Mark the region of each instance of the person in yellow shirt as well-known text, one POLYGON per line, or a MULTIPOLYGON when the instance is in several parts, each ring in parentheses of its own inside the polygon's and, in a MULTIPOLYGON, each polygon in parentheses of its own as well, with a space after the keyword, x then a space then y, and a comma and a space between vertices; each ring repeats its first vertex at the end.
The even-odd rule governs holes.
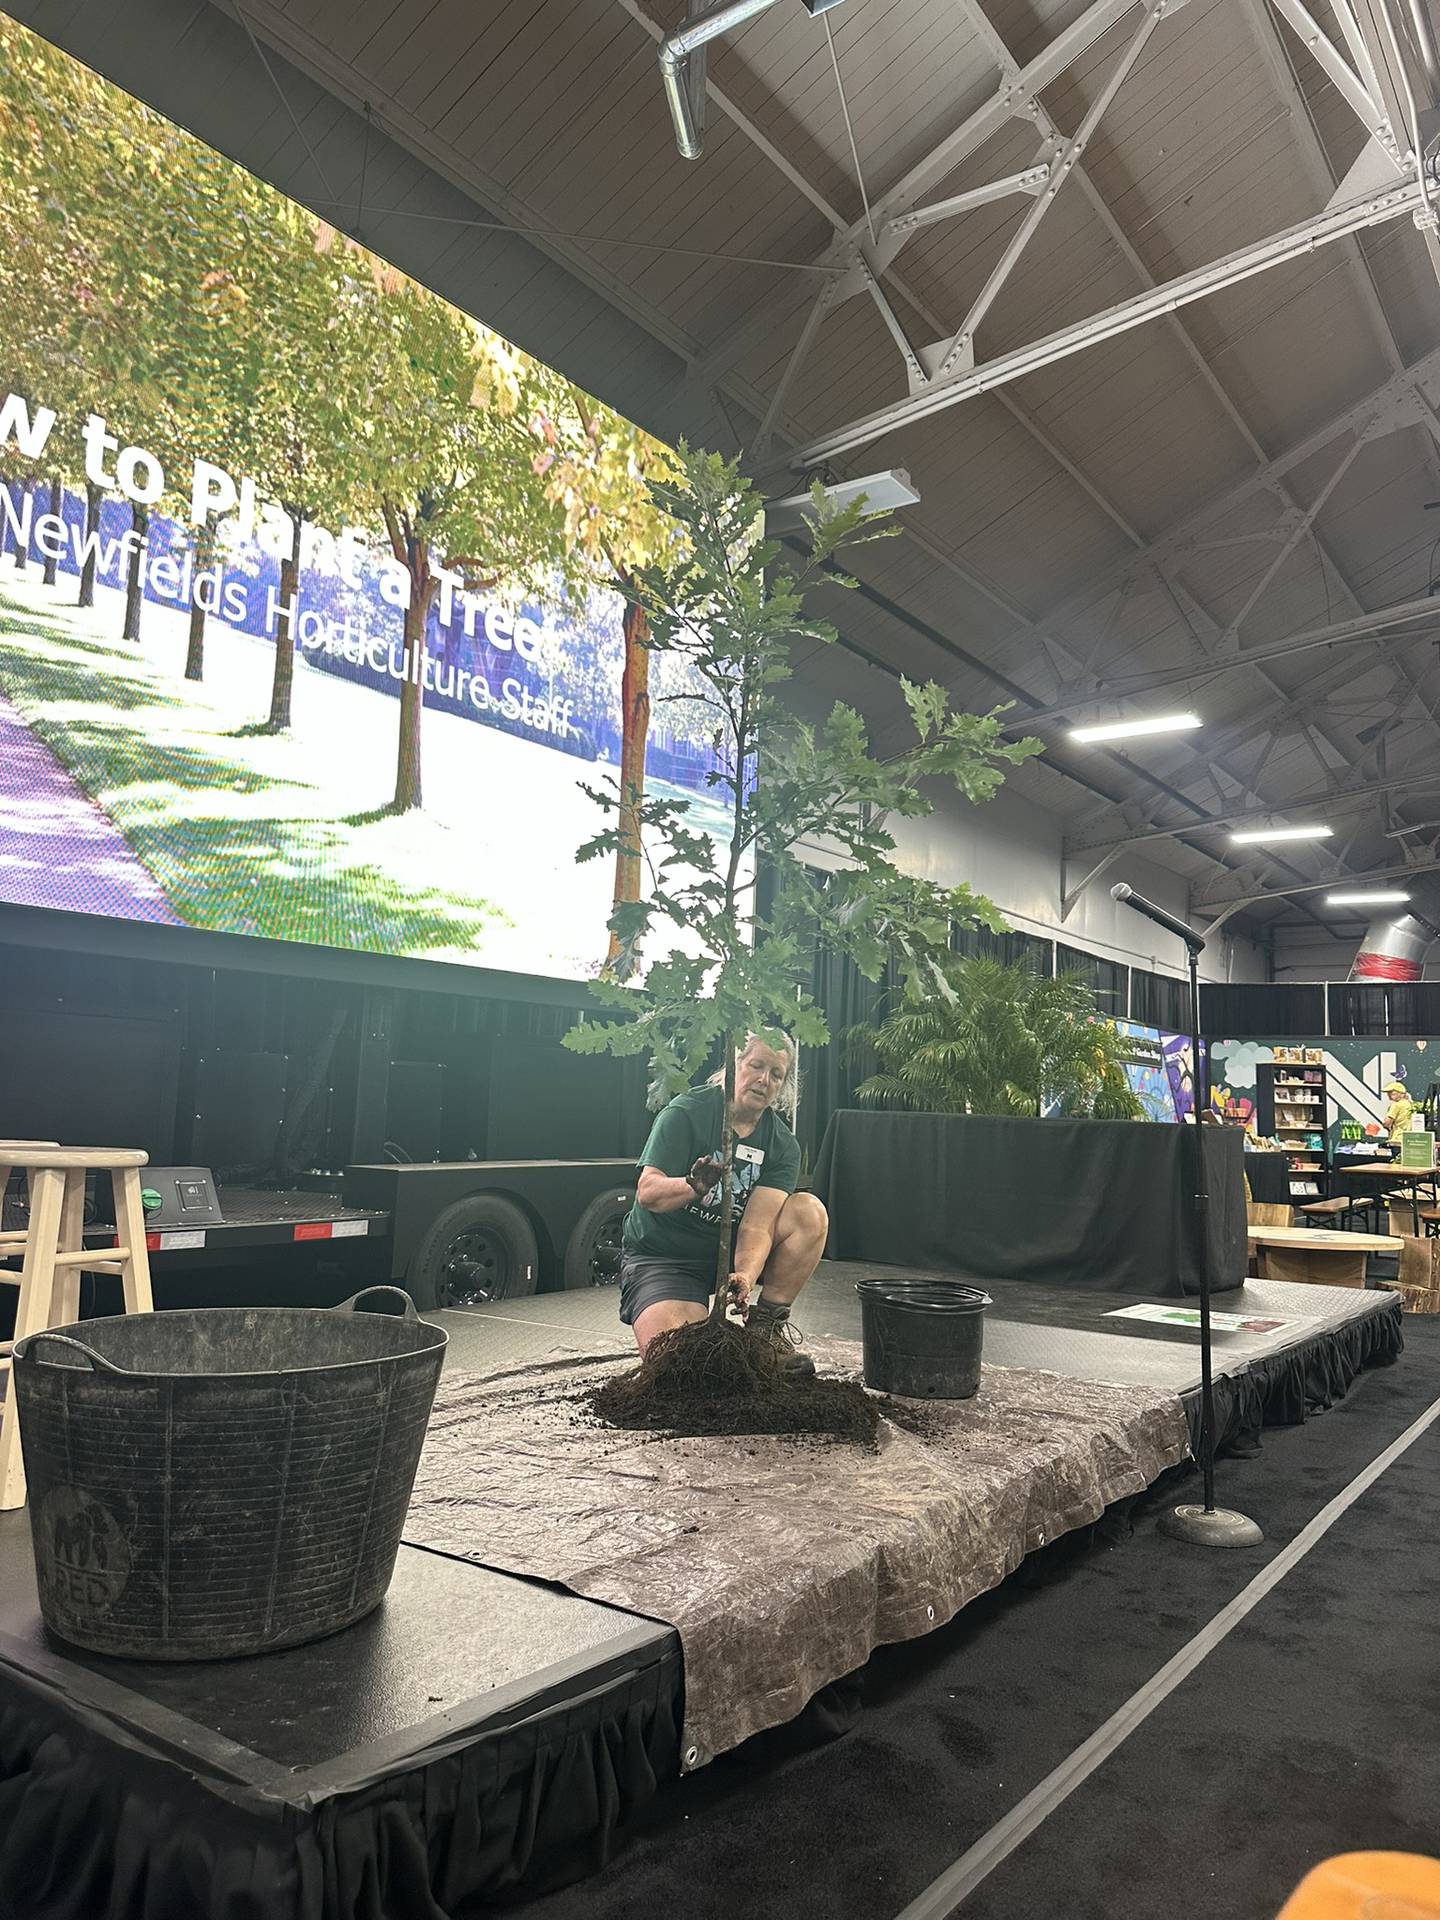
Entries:
POLYGON ((1416 1110, 1416 1103, 1409 1097, 1404 1084, 1395 1079, 1384 1087, 1384 1091, 1390 1101, 1386 1119, 1389 1142, 1398 1150, 1401 1137, 1410 1127, 1411 1120, 1416 1110))

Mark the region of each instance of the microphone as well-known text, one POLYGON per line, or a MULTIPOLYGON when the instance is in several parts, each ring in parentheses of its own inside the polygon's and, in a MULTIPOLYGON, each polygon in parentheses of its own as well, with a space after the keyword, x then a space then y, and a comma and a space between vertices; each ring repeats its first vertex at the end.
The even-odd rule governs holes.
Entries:
POLYGON ((1187 922, 1146 898, 1137 894, 1128 884, 1121 882, 1111 887, 1111 898, 1129 906, 1183 941, 1191 952, 1198 954, 1207 945, 1204 937, 1193 930, 1187 922))

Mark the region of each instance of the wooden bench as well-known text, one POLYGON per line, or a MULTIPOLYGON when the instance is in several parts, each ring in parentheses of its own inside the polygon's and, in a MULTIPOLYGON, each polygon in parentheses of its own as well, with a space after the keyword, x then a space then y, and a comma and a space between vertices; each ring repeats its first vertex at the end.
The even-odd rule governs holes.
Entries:
POLYGON ((1372 1197, 1337 1196, 1329 1199, 1304 1204, 1297 1210, 1303 1215, 1312 1219, 1339 1223, 1342 1228, 1348 1228, 1355 1215, 1368 1215, 1377 1204, 1372 1197))

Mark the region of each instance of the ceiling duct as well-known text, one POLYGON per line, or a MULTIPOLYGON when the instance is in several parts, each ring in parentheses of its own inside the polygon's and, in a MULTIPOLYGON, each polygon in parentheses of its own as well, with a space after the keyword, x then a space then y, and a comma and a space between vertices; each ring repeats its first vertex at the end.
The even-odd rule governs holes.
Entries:
POLYGON ((1420 981, 1428 952, 1440 934, 1440 929, 1422 916, 1411 911, 1399 916, 1379 915, 1371 924, 1362 939, 1350 972, 1350 980, 1403 983, 1420 981))
MULTIPOLYGON (((696 0, 690 0, 690 13, 685 24, 661 41, 658 54, 663 86, 674 124, 678 150, 682 157, 693 160, 702 155, 706 96, 706 50, 710 42, 741 26, 778 4, 780 0, 726 0, 726 4, 699 12, 696 0)), ((841 0, 802 0, 812 16, 827 11, 841 0)))

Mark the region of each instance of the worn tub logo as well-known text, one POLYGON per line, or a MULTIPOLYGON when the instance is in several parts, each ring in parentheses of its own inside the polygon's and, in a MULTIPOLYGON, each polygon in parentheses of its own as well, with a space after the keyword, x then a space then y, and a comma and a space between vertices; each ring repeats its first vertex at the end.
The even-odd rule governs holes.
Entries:
POLYGON ((130 1573, 130 1549, 121 1527, 108 1508, 79 1489, 58 1486, 46 1496, 41 1509, 38 1535, 37 1574, 45 1603, 92 1612, 107 1610, 123 1593, 130 1573))

